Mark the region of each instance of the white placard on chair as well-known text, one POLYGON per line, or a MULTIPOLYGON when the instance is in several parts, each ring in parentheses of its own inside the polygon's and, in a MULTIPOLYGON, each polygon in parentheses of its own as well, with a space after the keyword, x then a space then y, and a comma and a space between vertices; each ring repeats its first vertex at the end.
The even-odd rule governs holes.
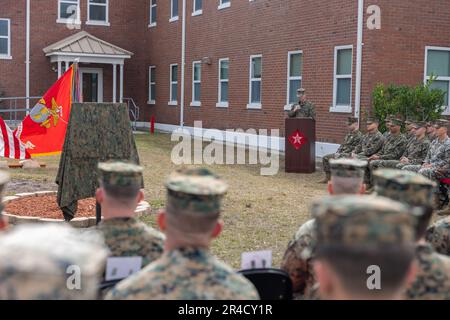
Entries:
POLYGON ((107 260, 106 267, 105 280, 107 281, 123 279, 141 270, 142 266, 142 256, 137 256, 135 257, 109 257, 107 260))
POLYGON ((266 251, 244 252, 241 257, 241 269, 243 270, 254 269, 267 268, 271 268, 272 266, 272 251, 266 251))

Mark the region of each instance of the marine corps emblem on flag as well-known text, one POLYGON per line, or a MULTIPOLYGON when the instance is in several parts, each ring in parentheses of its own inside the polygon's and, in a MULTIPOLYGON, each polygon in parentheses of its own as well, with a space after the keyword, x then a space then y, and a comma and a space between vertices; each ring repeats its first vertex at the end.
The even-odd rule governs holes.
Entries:
POLYGON ((45 94, 32 109, 13 134, 26 146, 28 152, 34 156, 39 156, 56 154, 61 152, 65 136, 70 114, 73 95, 73 90, 76 70, 73 70, 77 67, 74 63, 67 71, 45 94))
POLYGON ((298 150, 300 149, 302 145, 306 143, 307 141, 306 137, 298 130, 296 130, 288 139, 288 140, 295 149, 298 150))

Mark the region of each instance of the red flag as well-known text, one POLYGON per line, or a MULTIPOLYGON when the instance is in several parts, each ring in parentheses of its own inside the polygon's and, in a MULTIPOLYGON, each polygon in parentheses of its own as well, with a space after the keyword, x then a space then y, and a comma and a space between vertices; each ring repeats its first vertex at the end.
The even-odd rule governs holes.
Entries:
POLYGON ((33 108, 30 113, 19 126, 14 133, 25 145, 29 153, 34 156, 41 156, 61 153, 71 110, 72 96, 72 90, 74 70, 74 64, 69 69, 46 93, 43 97, 33 108))
POLYGON ((27 152, 24 144, 14 135, 12 131, 0 116, 0 156, 6 158, 22 160, 31 158, 29 153, 27 152))

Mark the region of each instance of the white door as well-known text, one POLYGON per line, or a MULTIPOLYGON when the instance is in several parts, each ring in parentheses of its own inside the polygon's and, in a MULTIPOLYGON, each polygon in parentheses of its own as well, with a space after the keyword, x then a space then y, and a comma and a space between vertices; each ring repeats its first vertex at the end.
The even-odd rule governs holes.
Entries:
POLYGON ((103 69, 99 68, 80 68, 80 81, 82 96, 82 102, 92 102, 103 103, 103 69))

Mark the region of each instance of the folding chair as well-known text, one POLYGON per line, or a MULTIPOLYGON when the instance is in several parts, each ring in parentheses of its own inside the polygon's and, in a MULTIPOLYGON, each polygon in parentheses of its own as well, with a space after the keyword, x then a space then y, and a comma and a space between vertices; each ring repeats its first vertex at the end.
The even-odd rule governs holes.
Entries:
POLYGON ((440 179, 439 188, 439 202, 440 208, 438 209, 442 209, 449 204, 450 199, 449 198, 450 182, 450 178, 442 178, 444 179, 440 179))
POLYGON ((248 279, 254 285, 258 292, 261 300, 292 300, 293 293, 292 290, 292 282, 288 274, 284 270, 269 268, 264 269, 256 269, 242 270, 238 272, 248 279))

